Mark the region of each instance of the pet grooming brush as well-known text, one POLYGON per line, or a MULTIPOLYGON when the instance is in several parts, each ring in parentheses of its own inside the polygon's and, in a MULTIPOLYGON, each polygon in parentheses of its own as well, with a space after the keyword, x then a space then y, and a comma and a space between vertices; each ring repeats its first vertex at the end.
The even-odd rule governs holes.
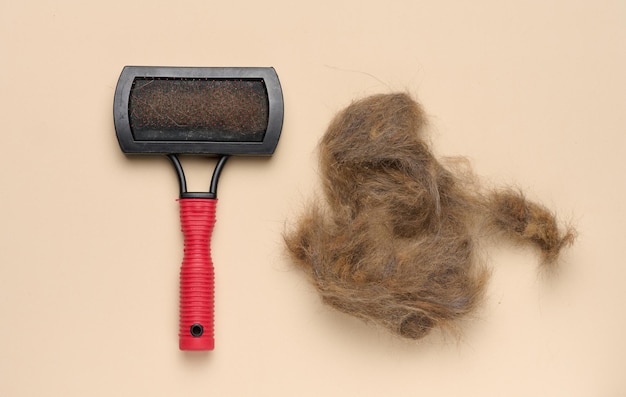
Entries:
POLYGON ((128 66, 123 69, 116 88, 114 103, 114 120, 117 137, 122 151, 128 154, 154 154, 167 155, 174 166, 180 187, 180 215, 184 240, 184 254, 180 272, 180 307, 179 346, 181 350, 214 350, 214 274, 210 245, 215 219, 218 178, 229 155, 272 155, 277 145, 283 123, 283 97, 277 74, 273 68, 146 67, 128 66), (183 154, 218 156, 208 192, 188 192, 184 172, 178 157, 183 154))

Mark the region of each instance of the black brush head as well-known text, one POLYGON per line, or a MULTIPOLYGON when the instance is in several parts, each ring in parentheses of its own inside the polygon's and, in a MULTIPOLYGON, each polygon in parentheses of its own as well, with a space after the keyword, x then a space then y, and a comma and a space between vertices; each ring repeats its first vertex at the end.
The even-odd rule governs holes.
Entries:
POLYGON ((124 153, 170 154, 261 155, 272 155, 279 140, 283 119, 283 103, 282 92, 278 78, 273 68, 241 68, 143 67, 127 66, 123 70, 117 85, 114 102, 114 119, 117 138, 124 153))

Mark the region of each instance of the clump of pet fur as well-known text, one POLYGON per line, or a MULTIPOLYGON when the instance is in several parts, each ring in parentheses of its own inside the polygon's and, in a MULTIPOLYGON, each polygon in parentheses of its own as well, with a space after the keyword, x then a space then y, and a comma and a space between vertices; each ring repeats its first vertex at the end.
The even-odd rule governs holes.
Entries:
POLYGON ((381 325, 403 337, 419 339, 436 327, 453 330, 457 321, 476 309, 483 296, 489 273, 477 256, 478 235, 495 231, 535 246, 541 251, 544 265, 555 263, 561 249, 573 241, 573 230, 561 232, 553 215, 542 206, 526 199, 521 192, 510 190, 484 192, 471 176, 455 172, 441 164, 433 155, 424 137, 425 117, 419 105, 406 93, 375 95, 353 103, 334 118, 320 144, 320 166, 326 205, 313 203, 285 236, 288 251, 296 264, 306 272, 326 303, 341 311, 381 325))

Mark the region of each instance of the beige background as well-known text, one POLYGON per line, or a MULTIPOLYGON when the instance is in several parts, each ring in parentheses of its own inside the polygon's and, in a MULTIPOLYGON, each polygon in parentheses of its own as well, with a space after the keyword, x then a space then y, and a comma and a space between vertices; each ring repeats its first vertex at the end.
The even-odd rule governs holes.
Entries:
MULTIPOLYGON (((0 118, 2 122, 0 173, 0 396, 251 396, 626 396, 626 210, 626 3, 622 1, 391 1, 377 2, 326 0, 304 3, 289 1, 44 1, 0 0, 0 118), (559 276, 549 280, 537 275, 537 258, 531 250, 500 246, 489 251, 493 274, 484 308, 464 326, 460 341, 436 334, 418 343, 406 342, 324 307, 301 273, 293 269, 285 258, 280 233, 317 189, 315 146, 333 114, 356 97, 395 90, 408 90, 423 104, 429 116, 432 143, 439 155, 468 155, 479 174, 491 183, 512 183, 577 225, 580 235, 576 245, 566 253, 559 276), (279 147, 272 159, 233 159, 222 174, 218 220, 213 243, 217 274, 216 351, 209 353, 182 353, 177 348, 178 268, 182 254, 176 199, 177 185, 171 166, 164 158, 130 159, 122 154, 115 139, 112 116, 113 92, 121 69, 125 64, 187 66, 275 66, 281 79, 285 100, 285 123, 279 147)), ((187 161, 191 189, 205 189, 213 166, 210 160, 187 161)))

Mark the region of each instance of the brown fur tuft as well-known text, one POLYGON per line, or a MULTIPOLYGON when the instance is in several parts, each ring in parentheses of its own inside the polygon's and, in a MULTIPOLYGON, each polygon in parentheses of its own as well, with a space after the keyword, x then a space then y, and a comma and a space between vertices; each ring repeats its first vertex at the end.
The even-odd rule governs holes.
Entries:
POLYGON ((405 93, 373 96, 353 103, 334 118, 320 144, 320 165, 327 206, 313 204, 299 220, 295 229, 285 234, 286 245, 294 262, 306 272, 320 293, 323 301, 341 311, 379 324, 404 337, 418 339, 436 327, 452 329, 456 320, 472 312, 481 302, 489 272, 477 260, 475 248, 480 231, 489 225, 519 240, 530 242, 540 249, 546 262, 553 263, 562 247, 573 242, 573 230, 561 236, 553 215, 543 207, 527 200, 521 194, 506 190, 485 194, 466 176, 446 168, 435 159, 423 137, 425 119, 420 106, 405 93))
POLYGON ((577 232, 569 226, 563 234, 559 229, 554 214, 542 205, 527 200, 521 192, 509 191, 505 190, 493 193, 488 202, 491 213, 491 219, 496 227, 515 240, 532 244, 540 250, 544 264, 549 265, 555 263, 562 248, 572 245, 577 232))

